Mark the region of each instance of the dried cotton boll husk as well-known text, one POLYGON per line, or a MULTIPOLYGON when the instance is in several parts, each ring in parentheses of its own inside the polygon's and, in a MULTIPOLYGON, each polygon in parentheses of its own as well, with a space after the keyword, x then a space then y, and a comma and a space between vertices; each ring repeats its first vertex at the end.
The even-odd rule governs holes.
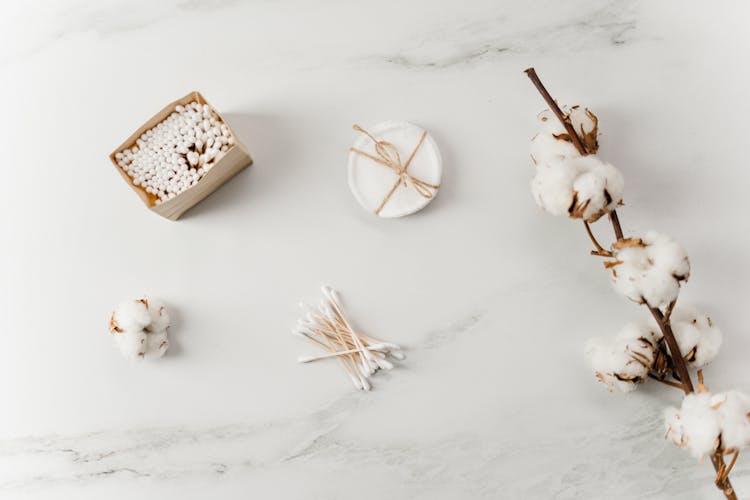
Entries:
POLYGON ((596 221, 603 215, 613 210, 621 203, 624 190, 624 180, 620 170, 592 155, 555 160, 537 165, 535 175, 531 182, 531 190, 537 204, 544 210, 553 215, 567 215, 572 218, 577 218, 592 222, 596 221))
POLYGON ((699 459, 716 451, 719 444, 719 437, 721 433, 720 419, 718 414, 712 407, 712 396, 708 393, 692 393, 685 396, 680 409, 672 407, 666 409, 664 414, 667 437, 680 447, 687 448, 693 456, 699 459))
POLYGON ((687 307, 679 306, 671 315, 671 327, 683 357, 690 367, 702 368, 713 360, 719 352, 722 342, 722 332, 714 326, 712 321, 707 315, 687 307))
POLYGON ((629 392, 633 391, 637 385, 645 381, 654 362, 656 355, 656 334, 653 329, 645 325, 633 323, 625 325, 616 337, 599 337, 591 339, 586 343, 585 356, 588 363, 595 372, 597 377, 610 391, 629 392))
POLYGON ((612 270, 615 288, 626 297, 638 303, 644 303, 654 308, 665 307, 677 298, 681 282, 689 278, 690 266, 687 254, 683 247, 669 236, 650 231, 642 238, 628 238, 619 241, 612 245, 613 260, 605 263, 606 267, 612 270))
POLYGON ((587 108, 576 105, 569 108, 564 106, 563 111, 567 113, 577 134, 584 144, 587 153, 592 154, 596 154, 599 148, 598 139, 599 132, 598 127, 598 118, 587 108))

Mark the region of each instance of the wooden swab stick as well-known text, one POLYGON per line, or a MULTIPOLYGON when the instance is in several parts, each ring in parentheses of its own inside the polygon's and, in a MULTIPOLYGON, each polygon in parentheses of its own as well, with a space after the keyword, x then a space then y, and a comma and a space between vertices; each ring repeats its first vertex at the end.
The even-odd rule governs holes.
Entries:
MULTIPOLYGON (((304 363, 332 357, 345 355, 355 353, 360 353, 359 348, 347 349, 349 350, 339 351, 333 350, 326 354, 321 355, 317 356, 302 356, 298 358, 298 362, 304 363)), ((368 350, 375 351, 371 353, 378 355, 379 357, 383 357, 386 355, 378 350, 382 347, 376 344, 367 347, 368 350)))

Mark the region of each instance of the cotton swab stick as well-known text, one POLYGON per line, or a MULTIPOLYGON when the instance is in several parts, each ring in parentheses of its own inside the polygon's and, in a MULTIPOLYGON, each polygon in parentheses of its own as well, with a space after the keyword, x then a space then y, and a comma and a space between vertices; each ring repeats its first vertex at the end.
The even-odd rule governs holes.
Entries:
POLYGON ((322 290, 325 296, 329 301, 329 306, 327 309, 328 316, 333 319, 334 315, 333 312, 335 309, 336 317, 341 320, 350 333, 355 345, 361 349, 364 358, 363 362, 363 366, 368 366, 370 364, 364 365, 365 360, 370 361, 371 357, 369 351, 365 350, 359 338, 354 330, 343 315, 338 300, 336 292, 331 288, 323 285, 322 290))
MULTIPOLYGON (((313 361, 349 354, 361 352, 358 348, 341 351, 332 351, 327 354, 316 356, 302 356, 298 358, 298 362, 303 363, 307 363, 313 361)), ((385 356, 385 354, 378 351, 381 345, 372 345, 365 348, 370 351, 374 351, 381 356, 385 356)))

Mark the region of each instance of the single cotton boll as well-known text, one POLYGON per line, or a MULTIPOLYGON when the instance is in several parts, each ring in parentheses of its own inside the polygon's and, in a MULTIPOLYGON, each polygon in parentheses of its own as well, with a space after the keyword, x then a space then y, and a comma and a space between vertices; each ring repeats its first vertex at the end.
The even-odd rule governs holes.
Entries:
MULTIPOLYGON (((594 114, 586 108, 579 105, 569 106, 563 105, 560 110, 569 117, 571 124, 580 137, 581 133, 588 134, 598 130, 598 120, 594 114)), ((537 115, 540 132, 550 134, 562 134, 567 133, 565 128, 555 114, 549 109, 545 109, 537 115)), ((595 153, 595 151, 590 151, 590 153, 595 153)))
POLYGON ((589 155, 551 161, 537 165, 535 175, 531 183, 532 193, 539 207, 554 215, 568 214, 571 218, 581 218, 592 223, 621 204, 624 191, 624 180, 622 174, 613 166, 602 161, 595 156, 589 155))
POLYGON ((692 393, 685 396, 680 409, 668 408, 665 412, 665 425, 667 429, 667 435, 678 446, 688 448, 692 455, 698 459, 711 454, 717 449, 721 432, 720 419, 718 413, 712 409, 712 396, 708 393, 692 393))
POLYGON ((682 355, 689 365, 696 368, 702 368, 713 360, 719 352, 722 342, 722 332, 714 326, 711 320, 708 316, 690 308, 680 306, 671 314, 671 326, 682 355))
MULTIPOLYGON (((571 107, 567 106, 562 106, 562 112, 567 115, 574 130, 583 143, 588 154, 595 154, 598 150, 598 118, 587 108, 576 105, 571 107)), ((568 132, 551 110, 544 110, 538 116, 538 121, 540 125, 540 133, 550 136, 557 136, 564 140, 568 140, 568 132)))
POLYGON ((112 314, 110 321, 110 330, 118 347, 127 359, 150 357, 161 357, 168 347, 167 332, 169 325, 169 316, 164 305, 157 301, 149 298, 138 299, 120 304, 112 314))
POLYGON ((612 270, 615 288, 628 298, 639 303, 645 303, 654 308, 663 307, 676 300, 679 292, 680 282, 689 279, 690 267, 688 257, 683 247, 670 237, 651 231, 642 238, 630 238, 617 241, 612 247, 614 261, 604 264, 612 270))
POLYGON ((571 158, 565 161, 573 164, 578 171, 578 175, 573 185, 575 193, 574 202, 570 210, 570 217, 583 219, 592 222, 614 209, 621 203, 624 190, 624 180, 622 174, 615 167, 600 160, 596 157, 590 156, 571 158))
POLYGON ((722 446, 725 451, 739 450, 750 445, 750 419, 747 417, 750 412, 750 398, 745 394, 736 390, 731 390, 726 392, 717 394, 711 399, 711 405, 718 415, 721 428, 721 440, 722 446))
POLYGON ((132 330, 139 331, 143 329, 152 321, 147 306, 143 300, 132 300, 124 302, 117 306, 111 317, 110 324, 110 328, 112 332, 128 331, 132 330))
POLYGON ((588 363, 596 373, 596 377, 611 391, 630 392, 634 390, 637 385, 645 381, 656 357, 656 333, 648 326, 632 323, 625 326, 615 338, 599 337, 591 339, 586 343, 585 354, 588 363))
POLYGON ((689 394, 684 398, 681 408, 668 408, 664 414, 667 436, 678 446, 688 448, 695 457, 700 458, 713 453, 721 446, 720 452, 725 453, 737 451, 750 445, 750 419, 747 415, 750 411, 750 397, 740 391, 732 390, 714 395, 706 392, 689 394))
POLYGON ((583 142, 586 149, 589 154, 593 154, 597 153, 599 147, 598 142, 598 128, 599 122, 597 117, 587 108, 576 105, 569 108, 566 107, 562 110, 567 113, 576 132, 583 142))

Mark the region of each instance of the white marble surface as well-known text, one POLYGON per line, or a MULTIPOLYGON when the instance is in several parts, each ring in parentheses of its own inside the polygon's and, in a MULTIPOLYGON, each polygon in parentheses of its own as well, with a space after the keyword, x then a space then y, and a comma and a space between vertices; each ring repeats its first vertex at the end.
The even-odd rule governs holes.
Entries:
MULTIPOLYGON (((750 388, 748 324, 750 233, 746 216, 750 171, 747 158, 748 14, 747 2, 491 1, 171 1, 4 2, 0 8, 0 87, 4 111, 0 127, 3 180, 0 185, 2 311, 0 317, 0 498, 71 499, 129 498, 420 499, 690 499, 717 498, 710 469, 662 440, 661 409, 680 395, 669 388, 647 387, 627 397, 612 397, 596 384, 582 363, 582 342, 644 313, 612 292, 599 262, 591 259, 581 226, 540 214, 527 191, 531 170, 527 147, 542 101, 520 71, 533 64, 560 101, 589 104, 602 118, 602 155, 627 173, 626 206, 620 212, 626 232, 654 227, 682 240, 693 258, 693 276, 682 298, 705 306, 725 332, 725 350, 706 374, 712 388, 750 388), (146 211, 107 161, 107 154, 164 103, 197 88, 224 113, 257 162, 175 224, 146 211), (347 148, 355 138, 352 123, 373 124, 388 119, 407 119, 428 128, 440 145, 445 167, 443 187, 436 201, 419 214, 399 220, 381 220, 359 208, 346 186, 347 148), (406 345, 410 357, 398 370, 378 378, 370 394, 355 393, 335 363, 297 365, 295 357, 315 350, 289 334, 300 300, 316 300, 323 281, 340 288, 358 325, 378 336, 406 345), (119 300, 145 293, 164 298, 176 318, 169 355, 157 364, 129 364, 121 359, 106 331, 107 314, 119 300)), ((733 479, 742 496, 750 497, 750 456, 741 458, 733 479)))

